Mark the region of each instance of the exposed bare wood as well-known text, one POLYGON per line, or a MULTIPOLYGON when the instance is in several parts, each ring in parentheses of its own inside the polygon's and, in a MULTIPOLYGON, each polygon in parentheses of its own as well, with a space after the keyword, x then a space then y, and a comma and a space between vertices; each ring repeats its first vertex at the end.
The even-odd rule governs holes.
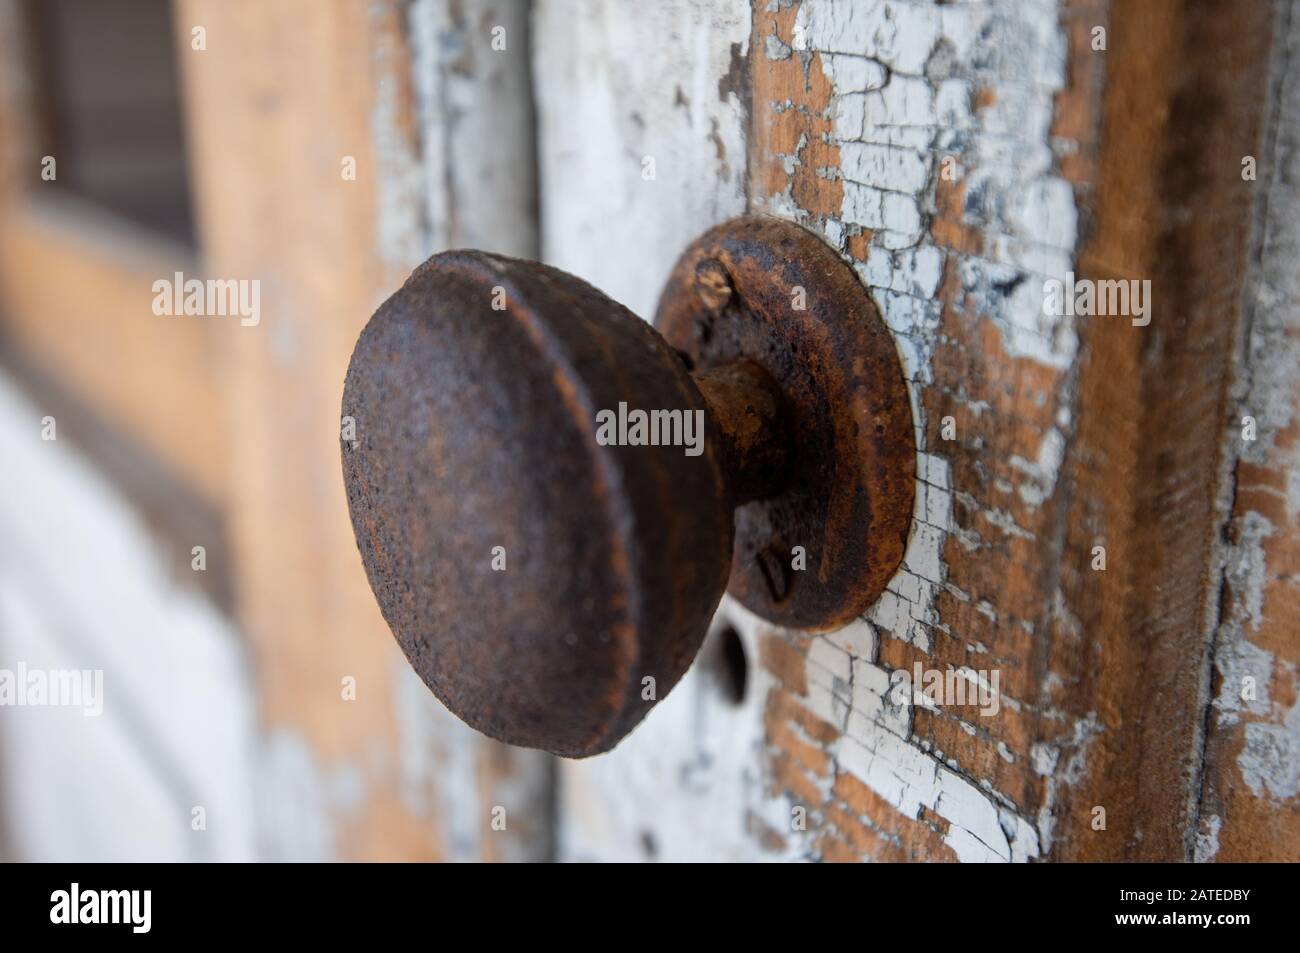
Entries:
POLYGON ((239 319, 157 315, 152 311, 153 283, 182 271, 188 278, 198 272, 193 257, 139 227, 114 218, 80 202, 52 195, 34 201, 10 204, 0 225, 0 281, 4 288, 5 329, 11 344, 44 370, 181 475, 212 505, 223 503, 227 482, 221 389, 213 352, 214 320, 238 328, 239 319))
POLYGON ((1136 274, 1150 277, 1153 309, 1149 327, 1111 327, 1097 319, 1085 326, 1078 384, 1077 428, 1066 464, 1073 491, 1061 570, 1061 603, 1071 608, 1084 638, 1068 653, 1057 651, 1053 667, 1067 676, 1056 695, 1057 704, 1080 719, 1095 711, 1096 739, 1075 781, 1059 800, 1060 857, 1070 859, 1185 859, 1192 855, 1209 678, 1211 632, 1219 609, 1218 546, 1223 522, 1221 437, 1228 422, 1233 346, 1239 326, 1255 189, 1242 175, 1241 158, 1261 141, 1275 6, 1265 2, 1220 6, 1178 2, 1114 2, 1110 7, 1105 100, 1096 168, 1093 229, 1079 271, 1096 279, 1136 274), (1108 545, 1108 572, 1090 573, 1085 553, 1095 539, 1108 545), (1089 816, 1095 806, 1106 807, 1107 827, 1097 832, 1089 816), (1211 43, 1220 55, 1203 55, 1211 43))
MULTIPOLYGON (((347 518, 338 453, 344 368, 359 329, 379 301, 449 228, 440 209, 429 209, 428 189, 440 189, 441 178, 424 183, 425 141, 446 117, 436 117, 421 98, 423 59, 460 41, 464 62, 488 63, 492 23, 474 17, 457 34, 426 32, 428 20, 458 29, 445 4, 183 3, 178 7, 178 46, 190 105, 196 181, 207 272, 261 280, 263 320, 222 340, 229 371, 223 378, 231 429, 232 526, 241 617, 254 644, 263 717, 271 735, 273 789, 284 810, 301 818, 284 826, 283 852, 308 856, 351 856, 359 859, 545 855, 547 836, 547 763, 528 753, 501 753, 443 713, 399 656, 367 587, 347 518), (206 29, 206 51, 190 49, 191 29, 206 29), (506 807, 505 830, 493 826, 493 807, 506 807), (346 700, 345 679, 355 679, 355 700, 346 700)), ((516 35, 513 71, 526 77, 526 44, 516 35)), ((498 152, 497 143, 478 143, 483 152, 498 152)))
POLYGON ((1300 463, 1300 287, 1300 221, 1294 212, 1300 207, 1300 20, 1293 6, 1279 5, 1267 112, 1268 132, 1254 158, 1258 177, 1250 184, 1257 215, 1250 267, 1245 280, 1245 317, 1236 353, 1238 361, 1234 407, 1227 422, 1225 452, 1231 471, 1232 511, 1223 558, 1224 586, 1216 639, 1195 855, 1196 860, 1253 861, 1295 861, 1300 855, 1300 717, 1297 713, 1300 659, 1300 500, 1296 494, 1300 463))

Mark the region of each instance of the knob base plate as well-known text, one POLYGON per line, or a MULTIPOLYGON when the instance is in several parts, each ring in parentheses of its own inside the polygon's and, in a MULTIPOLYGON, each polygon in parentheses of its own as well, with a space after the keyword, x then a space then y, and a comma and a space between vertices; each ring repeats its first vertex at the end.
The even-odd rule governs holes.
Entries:
POLYGON ((870 296, 850 267, 822 239, 792 223, 760 216, 748 216, 719 225, 696 240, 679 259, 661 296, 654 325, 695 372, 747 358, 759 364, 776 380, 792 412, 794 445, 788 475, 779 491, 736 508, 736 536, 728 591, 750 610, 778 625, 814 631, 837 629, 865 613, 879 597, 902 563, 914 509, 916 452, 911 404, 895 344, 870 296))

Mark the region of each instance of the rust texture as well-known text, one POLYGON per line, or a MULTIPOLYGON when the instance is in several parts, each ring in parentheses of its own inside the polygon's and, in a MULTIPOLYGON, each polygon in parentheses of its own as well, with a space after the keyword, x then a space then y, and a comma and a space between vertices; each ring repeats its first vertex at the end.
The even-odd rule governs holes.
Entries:
POLYGON ((810 232, 777 219, 753 216, 718 225, 695 242, 676 264, 659 304, 655 325, 698 371, 745 360, 758 364, 777 382, 790 414, 793 448, 788 479, 781 491, 743 504, 736 512, 736 544, 729 591, 754 612, 771 621, 800 629, 821 630, 839 627, 861 614, 881 593, 901 562, 908 535, 914 495, 915 447, 910 406, 894 344, 856 276, 831 248, 810 232), (802 547, 807 568, 794 569, 794 548, 802 547))
POLYGON ((693 458, 674 446, 597 446, 594 421, 599 411, 618 407, 704 410, 704 401, 676 354, 641 320, 585 283, 542 265, 473 252, 452 252, 432 257, 378 310, 359 339, 346 380, 343 413, 357 420, 358 448, 342 453, 354 528, 370 581, 384 615, 412 665, 445 705, 474 728, 506 742, 577 757, 611 748, 678 680, 693 658, 722 590, 731 541, 728 493, 714 440, 705 439, 703 453, 693 458), (505 289, 506 310, 491 308, 496 286, 505 289), (493 568, 494 549, 506 568, 493 568))
MULTIPOLYGON (((695 314, 712 320, 721 349, 701 349, 695 332, 675 350, 652 327, 581 280, 542 264, 470 251, 436 254, 375 313, 357 342, 345 383, 342 413, 356 420, 357 444, 343 446, 343 471, 357 544, 382 613, 414 669, 448 708, 476 729, 503 741, 579 758, 613 748, 675 684, 695 657, 725 587, 732 561, 733 513, 744 541, 766 545, 779 533, 807 548, 810 577, 775 614, 830 625, 873 595, 862 567, 887 578, 901 556, 911 504, 911 423, 893 348, 852 275, 823 244, 794 225, 744 218, 708 234, 684 256, 664 298, 670 325, 685 335, 695 314), (696 415, 705 427, 702 446, 609 444, 598 438, 600 413, 624 408, 696 415), (712 247, 720 268, 706 267, 711 295, 699 295, 697 254, 712 247), (807 312, 791 311, 788 291, 802 281, 808 292, 807 312)), ((749 551, 738 551, 732 583, 753 586, 749 551)))
POLYGON ((788 478, 792 437, 789 409, 775 380, 761 366, 750 360, 740 360, 692 375, 717 424, 733 502, 737 504, 770 497, 783 490, 788 478))

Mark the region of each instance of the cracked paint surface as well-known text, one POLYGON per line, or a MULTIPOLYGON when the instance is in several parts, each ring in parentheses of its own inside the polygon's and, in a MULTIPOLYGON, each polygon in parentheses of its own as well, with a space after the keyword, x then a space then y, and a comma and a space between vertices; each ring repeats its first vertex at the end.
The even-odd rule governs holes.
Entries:
MULTIPOLYGON (((717 21, 728 42, 692 53, 686 40, 709 19, 703 4, 680 0, 653 12, 620 13, 622 28, 678 23, 647 55, 651 68, 606 61, 581 82, 539 69, 545 195, 572 196, 544 214, 545 253, 646 311, 669 262, 685 239, 737 211, 735 137, 748 137, 744 207, 796 220, 826 237, 870 288, 899 349, 917 420, 918 494, 907 558, 887 591, 856 625, 824 636, 777 630, 726 601, 718 618, 740 631, 750 659, 749 691, 740 707, 727 708, 704 677, 684 681, 620 750, 564 769, 561 857, 724 857, 739 859, 1024 861, 1051 856, 1126 856, 1156 847, 1140 786, 1115 775, 1147 708, 1129 701, 1156 681, 1112 671, 1159 655, 1159 625, 1146 634, 1155 647, 1131 650, 1125 626, 1144 615, 1142 587, 1160 583, 1134 570, 1148 516, 1139 478, 1083 479, 1154 461, 1128 445, 1148 381, 1138 360, 1148 339, 1043 308, 1045 281, 1145 264, 1145 236, 1105 222, 1113 259, 1091 258, 1080 207, 1122 214, 1096 197, 1101 190, 1145 187, 1156 155, 1103 165, 1109 92, 1152 88, 1146 74, 1089 47, 1093 25, 1107 23, 1116 5, 1090 0, 861 0, 756 0, 746 43, 735 41, 740 8, 729 4, 717 21), (919 665, 923 671, 999 674, 997 713, 892 693, 895 678, 919 665), (651 147, 680 157, 679 192, 645 191, 630 164, 651 147), (1096 385, 1098 354, 1127 377, 1120 403, 1096 385), (587 128, 608 128, 594 154, 575 146, 587 128), (709 153, 703 131, 716 122, 727 148, 709 153), (1097 806, 1111 809, 1112 835, 1093 825, 1097 806), (576 118, 593 107, 608 115, 595 127, 576 118), (689 93, 672 96, 677 71, 690 76, 689 93), (1098 546, 1109 551, 1110 567, 1092 565, 1098 546), (572 181, 602 183, 577 196, 572 181)), ((1220 632, 1201 830, 1183 829, 1189 855, 1230 854, 1234 825, 1218 806, 1232 796, 1271 806, 1294 804, 1294 642, 1279 621, 1273 639, 1220 632), (1246 702, 1225 690, 1252 671, 1260 692, 1246 702)), ((1295 459, 1246 455, 1237 482, 1252 498, 1239 519, 1228 574, 1240 576, 1240 603, 1249 618, 1281 619, 1290 606, 1294 531, 1279 516, 1295 459)), ((1279 436, 1250 449, 1294 448, 1293 393, 1274 388, 1252 410, 1279 436)), ((1255 346, 1254 365, 1285 382, 1292 329, 1273 330, 1255 346)), ((1293 276, 1264 281, 1273 315, 1294 313, 1293 276)), ((1143 26, 1146 8, 1126 4, 1120 24, 1143 26)), ((1160 90, 1142 105, 1153 116, 1176 96, 1160 90)), ((1159 188, 1144 207, 1163 215, 1159 188)), ((1172 37, 1165 13, 1149 20, 1172 37)), ((1156 742, 1143 750, 1182 758, 1156 742)), ((1281 244, 1274 263, 1296 260, 1281 244)))
MULTIPOLYGON (((749 24, 739 3, 713 13, 689 1, 618 14, 624 32, 664 20, 698 29, 711 14, 725 37, 703 61, 677 40, 648 49, 641 64, 624 65, 598 45, 565 35, 565 60, 538 70, 544 196, 560 196, 543 210, 544 255, 646 311, 680 245, 714 222, 744 210, 733 163, 748 108, 747 207, 797 220, 827 237, 870 288, 899 348, 917 417, 918 487, 914 525, 903 567, 866 619, 823 637, 777 630, 726 600, 718 618, 740 631, 750 659, 750 690, 739 709, 723 704, 705 676, 687 678, 634 735, 609 756, 563 766, 561 857, 1021 861, 1043 854, 1052 829, 1049 786, 1080 763, 1093 729, 1066 720, 1040 731, 1042 685, 1025 661, 1038 620, 1032 592, 1007 591, 1012 568, 1036 557, 1073 416, 1060 379, 1078 350, 1072 318, 1042 314, 1041 282, 1071 269, 1077 222, 1072 185, 1058 172, 1058 156, 1073 146, 1054 131, 1054 99, 1066 86, 1066 43, 1057 3, 754 3, 749 24), (920 662, 926 669, 1000 672, 998 716, 891 696, 891 676, 920 662), (692 178, 683 196, 638 181, 635 159, 652 150, 679 158, 666 174, 692 178), (727 144, 725 170, 698 131, 713 122, 727 144), (737 55, 750 80, 748 92, 736 95, 737 55), (944 417, 954 418, 956 440, 943 440, 944 417), (605 118, 594 125, 581 117, 594 109, 605 118), (606 132, 577 148, 592 127, 606 132), (983 452, 995 440, 1007 453, 983 452)), ((542 5, 538 43, 578 24, 542 5)))
POLYGON ((1067 43, 1058 4, 805 1, 769 5, 755 46, 776 62, 756 70, 755 93, 779 118, 764 147, 775 159, 754 176, 762 206, 818 229, 845 254, 872 292, 899 347, 917 418, 919 484, 913 530, 903 567, 857 633, 813 637, 769 636, 796 650, 779 668, 788 674, 770 705, 787 712, 800 741, 829 758, 820 779, 812 757, 797 758, 779 745, 771 758, 790 798, 816 804, 821 821, 810 850, 825 859, 954 859, 968 861, 1024 861, 1045 851, 1053 827, 1048 783, 1064 768, 1061 747, 1031 741, 1040 686, 1020 672, 1025 654, 1016 650, 1035 630, 991 581, 962 568, 995 552, 1035 550, 1040 506, 1054 491, 1072 411, 1053 384, 1078 353, 1073 318, 1044 314, 1042 283, 1072 268, 1077 227, 1074 187, 1058 171, 1058 154, 1070 146, 1053 135, 1054 97, 1066 87, 1067 43), (890 676, 918 662, 928 669, 1001 670, 1002 710, 990 719, 966 708, 892 703, 890 676), (1024 443, 995 458, 971 421, 1003 422, 1013 412, 1024 443), (974 361, 1004 365, 1031 385, 1019 394, 952 370, 974 361), (944 416, 955 426, 955 440, 944 440, 944 416))

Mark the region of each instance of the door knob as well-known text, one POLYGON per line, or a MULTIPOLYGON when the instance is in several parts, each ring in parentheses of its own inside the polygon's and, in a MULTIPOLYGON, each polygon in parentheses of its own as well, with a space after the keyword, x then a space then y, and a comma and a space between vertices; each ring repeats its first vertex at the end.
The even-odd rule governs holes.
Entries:
POLYGON ((414 669, 447 707, 472 727, 503 741, 577 758, 611 749, 674 686, 692 662, 725 588, 756 614, 784 626, 824 631, 855 619, 880 595, 903 557, 913 507, 915 452, 910 403, 896 350, 867 292, 836 252, 798 225, 748 216, 717 226, 690 245, 671 272, 652 327, 582 280, 546 265, 474 251, 451 251, 430 257, 374 314, 357 340, 345 381, 342 410, 355 429, 342 444, 343 473, 354 532, 369 582, 391 630, 414 669))

